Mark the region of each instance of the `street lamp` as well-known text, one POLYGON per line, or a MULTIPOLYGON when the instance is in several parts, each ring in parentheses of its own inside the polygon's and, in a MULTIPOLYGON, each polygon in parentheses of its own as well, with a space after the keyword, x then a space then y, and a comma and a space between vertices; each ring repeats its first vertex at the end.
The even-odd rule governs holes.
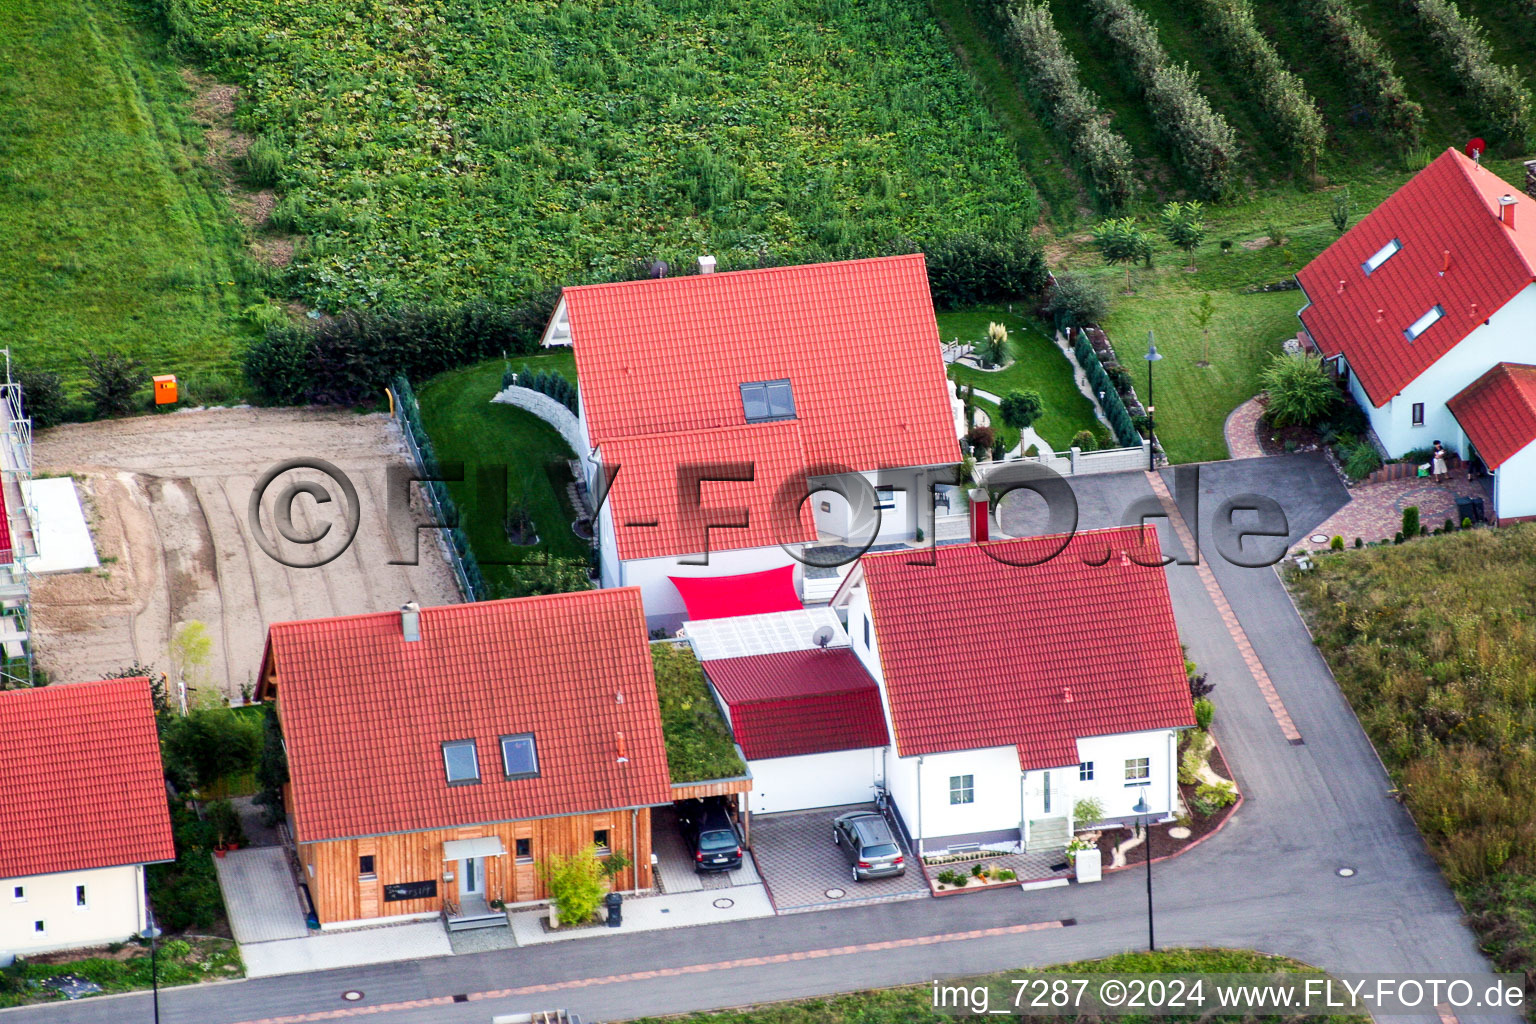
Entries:
POLYGON ((151 948, 153 1004, 153 1017, 155 1024, 159 1024, 157 953, 156 941, 161 931, 156 926, 152 908, 148 906, 146 899, 147 926, 141 934, 145 938, 149 940, 151 948))
POLYGON ((1149 952, 1155 952, 1155 937, 1153 921, 1153 905, 1151 863, 1152 863, 1150 830, 1146 817, 1150 812, 1150 807, 1144 790, 1133 810, 1137 814, 1142 816, 1142 829, 1146 849, 1148 918, 1149 952))
POLYGON ((1148 363, 1148 381, 1147 412, 1149 424, 1149 471, 1155 470, 1155 454, 1156 450, 1154 405, 1153 404, 1153 364, 1164 357, 1156 351, 1153 331, 1149 330, 1148 334, 1149 344, 1148 350, 1144 357, 1148 363))

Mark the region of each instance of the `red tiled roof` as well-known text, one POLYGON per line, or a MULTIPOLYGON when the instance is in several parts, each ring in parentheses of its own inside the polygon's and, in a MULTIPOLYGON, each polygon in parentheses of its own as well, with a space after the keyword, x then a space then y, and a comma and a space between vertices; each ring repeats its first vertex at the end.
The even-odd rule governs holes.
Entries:
POLYGON ((1448 401, 1447 405, 1476 448, 1478 454, 1490 468, 1495 468, 1536 440, 1536 366, 1501 362, 1448 401))
POLYGON ((276 690, 292 777, 296 839, 310 841, 660 804, 672 797, 645 621, 637 588, 621 588, 421 609, 419 641, 404 641, 399 611, 272 625, 266 658, 277 670, 276 690), (498 737, 522 732, 535 735, 539 777, 506 780, 498 737), (477 744, 481 783, 448 786, 441 744, 473 738, 477 744))
POLYGON ((703 663, 706 674, 730 709, 731 726, 736 739, 750 760, 884 746, 888 738, 878 687, 849 648, 803 650, 715 660, 703 663))
POLYGON ((1300 317, 1327 357, 1342 353, 1374 405, 1386 403, 1536 278, 1536 210, 1520 191, 1453 149, 1443 153, 1297 274, 1310 303, 1300 317), (1438 303, 1445 315, 1411 343, 1402 332, 1438 303), (1367 277, 1361 264, 1396 237, 1403 248, 1367 277), (1514 230, 1498 221, 1499 197, 1517 197, 1514 230))
POLYGON ((0 770, 4 776, 4 796, 0 800, 0 878, 168 861, 175 857, 158 739, 148 681, 143 677, 0 692, 0 770))
MULTIPOLYGON (((574 287, 563 291, 590 439, 611 460, 616 440, 650 435, 692 433, 706 439, 743 427, 751 443, 734 447, 750 456, 772 424, 746 424, 739 384, 780 379, 791 380, 802 451, 801 467, 826 465, 858 470, 953 463, 958 457, 947 384, 923 255, 905 256, 574 287)), ((670 470, 681 459, 674 456, 662 470, 666 486, 640 491, 634 500, 646 504, 672 504, 676 499, 670 470)), ((694 551, 654 541, 638 548, 649 553, 682 554, 694 551)), ((762 440, 758 459, 784 455, 781 441, 762 440)), ((631 553, 620 539, 623 558, 648 557, 631 553)), ((708 444, 692 454, 709 454, 708 444)))
POLYGON ((781 421, 709 431, 616 438, 603 446, 605 468, 618 467, 608 494, 619 553, 626 560, 705 552, 707 523, 741 523, 745 526, 715 526, 707 529, 707 550, 720 551, 816 540, 811 503, 803 500, 776 517, 776 498, 786 486, 793 488, 793 500, 804 498, 808 489, 799 422, 781 421), (752 476, 752 480, 707 480, 700 484, 695 503, 680 496, 679 469, 703 476, 752 476))
POLYGON ((1138 564, 1161 558, 1156 532, 1150 526, 1078 532, 1054 558, 1047 555, 1063 542, 1059 535, 937 547, 937 565, 912 564, 911 551, 867 555, 861 559, 899 754, 909 756, 946 751, 1017 745, 1024 770, 1075 765, 1077 738, 1193 725, 1194 721, 1182 654, 1163 568, 1138 564))

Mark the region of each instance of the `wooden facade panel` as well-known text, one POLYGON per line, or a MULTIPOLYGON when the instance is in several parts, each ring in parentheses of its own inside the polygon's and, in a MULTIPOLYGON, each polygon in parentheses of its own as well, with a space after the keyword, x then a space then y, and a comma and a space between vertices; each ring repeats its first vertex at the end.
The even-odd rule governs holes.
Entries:
POLYGON ((326 923, 441 911, 445 900, 459 906, 459 864, 443 862, 443 843, 448 840, 499 836, 505 853, 485 859, 485 899, 515 903, 544 899, 547 895, 537 865, 551 855, 570 855, 592 844, 596 831, 607 830, 610 849, 623 851, 633 864, 616 876, 617 889, 647 889, 653 885, 651 866, 650 810, 644 807, 636 812, 617 811, 298 845, 320 921, 326 923), (391 886, 427 882, 436 883, 436 894, 429 898, 387 900, 391 886), (375 878, 361 878, 359 856, 374 856, 375 878), (532 860, 519 862, 517 839, 527 840, 532 860))
POLYGON ((672 785, 672 798, 676 801, 687 799, 698 799, 717 796, 725 796, 738 793, 751 793, 753 786, 753 779, 747 778, 720 780, 698 783, 672 785))

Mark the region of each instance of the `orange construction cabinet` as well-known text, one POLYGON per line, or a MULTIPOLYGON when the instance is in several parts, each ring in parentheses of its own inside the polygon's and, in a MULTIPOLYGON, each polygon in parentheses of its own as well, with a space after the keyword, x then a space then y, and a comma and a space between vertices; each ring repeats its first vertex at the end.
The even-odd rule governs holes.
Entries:
POLYGON ((178 395, 177 384, 177 379, 175 375, 155 375, 153 379, 155 404, 176 404, 178 395))

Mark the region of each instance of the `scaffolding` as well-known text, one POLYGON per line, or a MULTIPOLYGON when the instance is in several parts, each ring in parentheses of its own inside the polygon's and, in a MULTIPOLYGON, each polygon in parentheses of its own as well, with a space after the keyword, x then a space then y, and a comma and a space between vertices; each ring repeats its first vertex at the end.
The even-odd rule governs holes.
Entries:
POLYGON ((34 683, 33 645, 30 636, 30 577, 25 561, 37 555, 36 510, 28 498, 32 469, 32 423, 23 410, 21 385, 11 379, 9 350, 2 350, 5 356, 5 381, 0 386, 0 595, 0 689, 30 686, 34 683))

